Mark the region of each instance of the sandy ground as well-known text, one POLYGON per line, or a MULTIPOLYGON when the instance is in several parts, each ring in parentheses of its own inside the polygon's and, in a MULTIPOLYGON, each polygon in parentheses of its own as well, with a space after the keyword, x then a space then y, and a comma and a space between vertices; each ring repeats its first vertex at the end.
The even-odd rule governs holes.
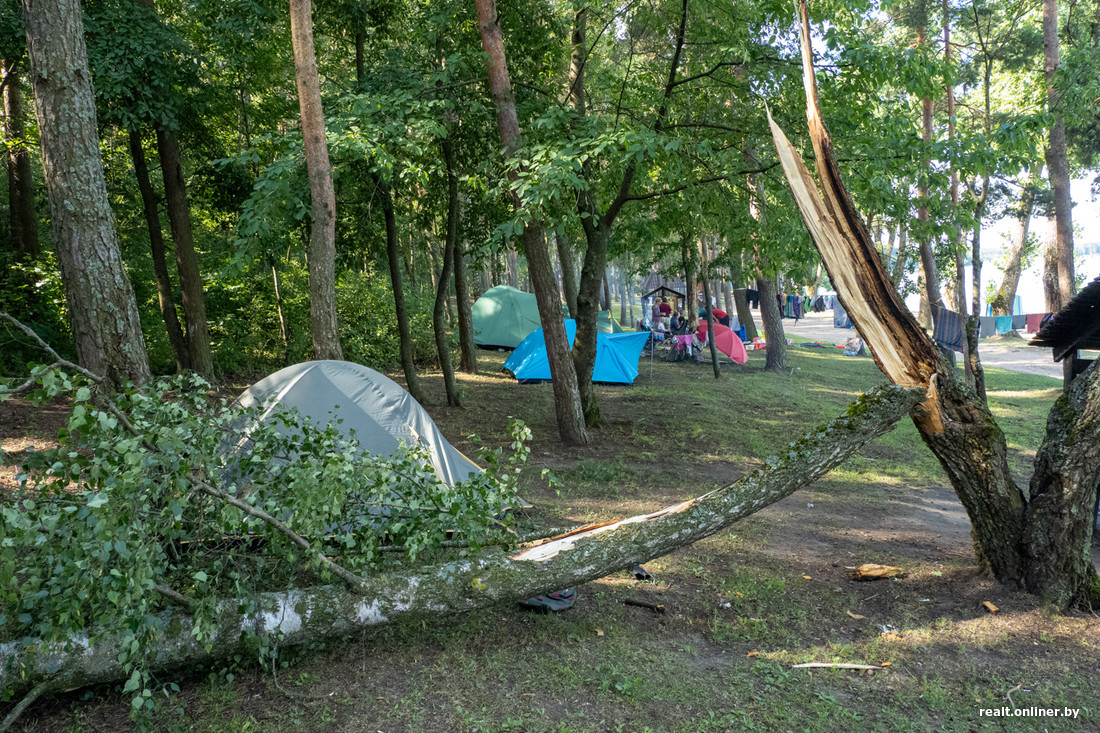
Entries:
MULTIPOLYGON (((979 343, 979 353, 983 366, 1004 368, 1008 370, 1062 379, 1062 365, 1053 361, 1051 350, 1027 345, 1030 335, 1021 333, 1024 338, 1004 337, 982 338, 979 343)), ((819 313, 811 313, 797 322, 784 318, 783 325, 788 336, 794 335, 825 343, 843 343, 854 334, 855 330, 834 328, 832 310, 819 313)))

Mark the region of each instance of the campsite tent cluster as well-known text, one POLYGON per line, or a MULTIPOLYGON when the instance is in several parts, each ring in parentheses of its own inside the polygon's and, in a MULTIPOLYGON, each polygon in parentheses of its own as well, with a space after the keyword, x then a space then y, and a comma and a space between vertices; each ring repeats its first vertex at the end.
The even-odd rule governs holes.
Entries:
MULTIPOLYGON (((508 286, 497 286, 485 292, 472 307, 475 344, 483 348, 515 349, 503 367, 523 383, 549 380, 551 376, 543 333, 535 296, 508 286)), ((594 382, 632 384, 638 373, 638 360, 648 338, 648 332, 626 334, 609 311, 600 311, 598 321, 597 354, 593 378, 594 382)), ((565 321, 570 347, 575 337, 576 324, 572 319, 565 321)))

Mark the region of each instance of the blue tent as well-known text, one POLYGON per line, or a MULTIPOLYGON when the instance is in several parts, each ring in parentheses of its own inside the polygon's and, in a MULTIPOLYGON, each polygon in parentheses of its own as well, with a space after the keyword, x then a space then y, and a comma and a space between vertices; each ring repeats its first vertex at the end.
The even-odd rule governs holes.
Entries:
MULTIPOLYGON (((638 362, 642 351, 650 335, 648 331, 614 334, 597 333, 597 352, 593 375, 593 382, 632 384, 638 374, 638 362)), ((542 328, 540 327, 524 339, 505 363, 504 369, 512 373, 521 382, 550 380, 551 376, 542 328)), ((576 325, 574 320, 568 318, 565 322, 568 340, 571 348, 575 337, 576 325)))

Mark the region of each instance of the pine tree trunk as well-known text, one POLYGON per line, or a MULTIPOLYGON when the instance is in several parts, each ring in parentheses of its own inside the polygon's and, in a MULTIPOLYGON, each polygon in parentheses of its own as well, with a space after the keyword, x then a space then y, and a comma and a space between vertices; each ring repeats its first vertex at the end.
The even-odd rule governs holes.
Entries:
POLYGON ((1058 28, 1058 0, 1043 0, 1044 71, 1047 88, 1047 109, 1054 117, 1054 124, 1050 130, 1046 158, 1047 168, 1054 199, 1055 233, 1055 246, 1059 297, 1058 310, 1068 304, 1075 292, 1073 250, 1072 209, 1070 178, 1065 130, 1065 122, 1061 94, 1056 85, 1056 78, 1060 63, 1058 28))
POLYGON ((620 307, 619 320, 620 324, 625 323, 630 323, 627 319, 627 310, 628 296, 625 281, 625 276, 616 279, 616 291, 620 300, 620 307))
POLYGON ((470 374, 478 374, 477 367, 476 348, 473 336, 472 315, 466 263, 461 241, 456 241, 454 259, 454 280, 460 344, 460 350, 459 371, 470 374))
POLYGON ((702 271, 701 276, 704 297, 709 350, 715 379, 719 379, 721 375, 716 342, 715 323, 712 311, 708 261, 705 243, 699 242, 702 249, 701 264, 702 271))
POLYGON ((698 323, 698 305, 695 264, 689 235, 681 233, 681 261, 685 279, 685 308, 690 330, 694 330, 698 323))
POLYGON ((1044 244, 1043 253, 1043 262, 1044 266, 1042 278, 1046 305, 1046 311, 1051 312, 1057 312, 1064 306, 1059 285, 1059 264, 1058 257, 1057 226, 1054 218, 1048 218, 1049 230, 1048 238, 1044 244))
POLYGON ((577 310, 577 300, 578 294, 576 273, 572 248, 568 239, 564 233, 557 233, 555 237, 562 277, 562 291, 569 310, 570 317, 575 317, 577 310))
POLYGON ((29 151, 25 143, 24 116, 22 100, 22 82, 16 61, 5 60, 2 67, 4 83, 3 95, 5 128, 5 139, 9 145, 6 164, 8 179, 10 227, 13 247, 17 260, 26 260, 36 258, 40 251, 35 210, 34 185, 29 151))
POLYGON ((174 134, 164 129, 158 129, 156 134, 158 150, 161 163, 166 205, 173 241, 181 292, 186 338, 191 369, 205 376, 213 375, 213 364, 205 308, 203 283, 193 239, 187 193, 179 153, 178 143, 174 134))
POLYGON ((175 357, 178 373, 191 368, 190 356, 176 310, 162 233, 156 197, 150 181, 143 147, 142 136, 138 129, 129 130, 130 152, 150 239, 151 256, 158 295, 158 304, 175 357))
POLYGON ((335 195, 327 143, 313 35, 310 0, 290 0, 291 29, 305 158, 311 193, 311 210, 309 252, 308 256, 311 334, 316 359, 342 359, 336 304, 335 279, 335 195))
POLYGON ((601 425, 602 417, 592 382, 597 350, 597 338, 601 288, 605 282, 607 243, 609 232, 600 222, 591 226, 592 232, 586 231, 587 246, 581 272, 580 284, 577 295, 577 310, 574 316, 576 323, 576 332, 573 348, 573 357, 586 424, 589 428, 601 425))
POLYGON ((399 333, 399 353, 407 390, 417 402, 424 404, 424 397, 415 367, 411 331, 405 303, 401 269, 401 256, 396 225, 392 193, 388 185, 376 174, 372 174, 375 184, 380 189, 386 234, 386 249, 399 333))
MULTIPOLYGON (((785 371, 788 367, 786 356, 786 338, 782 323, 782 316, 777 299, 778 295, 778 288, 775 276, 763 276, 756 281, 760 299, 760 312, 766 346, 766 354, 765 371, 785 371)), ((767 262, 761 262, 762 269, 767 266, 767 262)))
POLYGON ((131 382, 140 385, 150 380, 150 372, 133 291, 122 261, 114 219, 108 200, 99 147, 94 96, 90 80, 80 6, 76 0, 25 0, 23 4, 29 60, 51 217, 52 229, 79 361, 82 367, 102 376, 115 389, 131 382))
POLYGON ((443 376, 448 405, 457 407, 462 406, 451 358, 449 339, 443 323, 449 285, 452 273, 458 235, 459 211, 458 177, 454 167, 454 156, 450 138, 444 137, 440 141, 447 172, 448 189, 447 200, 447 221, 442 266, 437 286, 433 322, 437 351, 443 376))
POLYGON ((750 341, 758 337, 758 333, 746 295, 746 291, 742 288, 737 288, 733 294, 735 306, 739 322, 745 329, 746 333, 745 338, 750 341))
MULTIPOLYGON (((568 341, 562 317, 559 293, 540 219, 532 219, 524 229, 523 238, 528 267, 544 331, 555 399, 555 411, 562 441, 570 445, 588 445, 589 438, 585 424, 576 371, 570 358, 568 341)), ((514 158, 522 146, 522 142, 495 0, 476 0, 480 36, 486 56, 491 95, 497 111, 498 130, 508 158, 514 158)), ((518 209, 521 203, 513 191, 513 204, 518 209)), ((519 179, 513 170, 509 175, 512 182, 519 179)))

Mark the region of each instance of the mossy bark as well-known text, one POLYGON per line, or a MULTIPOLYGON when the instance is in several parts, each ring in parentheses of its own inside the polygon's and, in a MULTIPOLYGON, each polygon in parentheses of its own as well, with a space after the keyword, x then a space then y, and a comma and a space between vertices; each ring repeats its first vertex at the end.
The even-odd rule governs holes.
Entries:
POLYGON ((89 72, 80 6, 76 0, 25 0, 23 4, 30 68, 55 245, 80 366, 104 377, 109 386, 119 387, 130 381, 140 385, 148 381, 150 372, 133 291, 121 258, 115 222, 108 200, 99 147, 94 96, 89 72))
MULTIPOLYGON (((236 599, 217 604, 217 619, 201 641, 192 636, 194 625, 189 613, 165 612, 165 635, 144 654, 155 669, 201 665, 250 649, 261 635, 278 634, 280 646, 300 645, 342 635, 407 616, 446 616, 515 600, 557 588, 576 585, 666 554, 713 534, 824 476, 867 442, 890 430, 924 394, 887 384, 865 395, 839 418, 812 431, 789 446, 787 452, 764 461, 764 467, 726 487, 660 511, 609 524, 597 525, 530 545, 518 551, 485 550, 472 558, 367 577, 355 588, 328 586, 258 594, 256 612, 240 616, 236 599)), ((55 692, 116 680, 126 675, 118 660, 122 637, 102 636, 90 645, 87 638, 74 638, 58 644, 26 639, 0 645, 0 656, 9 662, 0 668, 0 689, 20 694, 46 679, 55 692)))

